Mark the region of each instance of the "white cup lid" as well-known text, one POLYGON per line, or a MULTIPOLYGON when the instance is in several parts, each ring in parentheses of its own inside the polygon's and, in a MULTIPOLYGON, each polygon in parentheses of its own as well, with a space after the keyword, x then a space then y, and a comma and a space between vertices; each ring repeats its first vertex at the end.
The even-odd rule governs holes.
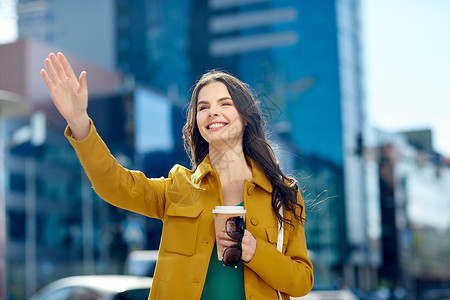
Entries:
POLYGON ((243 206, 216 206, 212 213, 216 213, 229 214, 237 213, 239 214, 246 213, 246 211, 243 206))

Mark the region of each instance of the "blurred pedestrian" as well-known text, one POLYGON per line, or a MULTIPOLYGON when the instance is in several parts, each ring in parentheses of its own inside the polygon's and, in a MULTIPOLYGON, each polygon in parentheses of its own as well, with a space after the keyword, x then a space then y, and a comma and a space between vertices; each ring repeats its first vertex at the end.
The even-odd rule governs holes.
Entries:
POLYGON ((211 71, 204 74, 194 87, 183 133, 186 149, 192 163, 192 170, 175 164, 167 178, 147 178, 142 172, 127 170, 118 164, 98 134, 93 122, 88 115, 88 91, 85 71, 76 77, 70 65, 62 53, 52 54, 45 61, 47 71, 41 69, 41 74, 59 111, 68 123, 65 134, 75 150, 97 194, 106 201, 116 206, 164 221, 158 260, 149 299, 274 299, 305 295, 311 290, 313 283, 312 265, 308 257, 304 231, 304 204, 295 179, 287 176, 281 171, 266 135, 258 102, 248 86, 229 74, 217 71, 211 71), (231 228, 215 234, 212 210, 217 206, 240 206, 245 207, 247 224, 236 221, 231 228), (215 251, 217 245, 224 249, 223 261, 218 260, 215 251))

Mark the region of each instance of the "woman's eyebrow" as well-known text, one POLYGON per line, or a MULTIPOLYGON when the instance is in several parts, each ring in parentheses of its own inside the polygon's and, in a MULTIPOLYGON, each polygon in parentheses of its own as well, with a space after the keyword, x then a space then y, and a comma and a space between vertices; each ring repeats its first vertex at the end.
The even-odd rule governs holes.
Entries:
POLYGON ((197 103, 197 107, 198 106, 205 104, 209 104, 209 102, 207 101, 198 101, 197 103))
MULTIPOLYGON (((228 96, 224 96, 226 97, 222 97, 216 100, 217 102, 221 102, 227 100, 232 100, 232 98, 228 96)), ((197 105, 205 104, 209 104, 209 102, 204 100, 201 100, 197 102, 197 105)))

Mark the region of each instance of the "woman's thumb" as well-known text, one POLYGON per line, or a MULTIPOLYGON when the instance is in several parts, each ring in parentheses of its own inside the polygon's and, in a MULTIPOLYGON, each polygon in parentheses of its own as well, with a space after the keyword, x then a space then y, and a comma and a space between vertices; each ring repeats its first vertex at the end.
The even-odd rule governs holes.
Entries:
POLYGON ((87 75, 86 71, 82 71, 79 77, 79 79, 80 91, 85 92, 87 92, 87 84, 86 75, 87 75))

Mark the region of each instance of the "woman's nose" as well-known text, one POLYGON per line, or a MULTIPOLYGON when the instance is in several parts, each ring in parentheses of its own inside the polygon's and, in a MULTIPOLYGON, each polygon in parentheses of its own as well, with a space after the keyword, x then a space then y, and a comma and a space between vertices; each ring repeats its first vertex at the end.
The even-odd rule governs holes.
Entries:
POLYGON ((216 107, 211 107, 209 111, 209 117, 216 116, 218 115, 218 112, 216 107))

